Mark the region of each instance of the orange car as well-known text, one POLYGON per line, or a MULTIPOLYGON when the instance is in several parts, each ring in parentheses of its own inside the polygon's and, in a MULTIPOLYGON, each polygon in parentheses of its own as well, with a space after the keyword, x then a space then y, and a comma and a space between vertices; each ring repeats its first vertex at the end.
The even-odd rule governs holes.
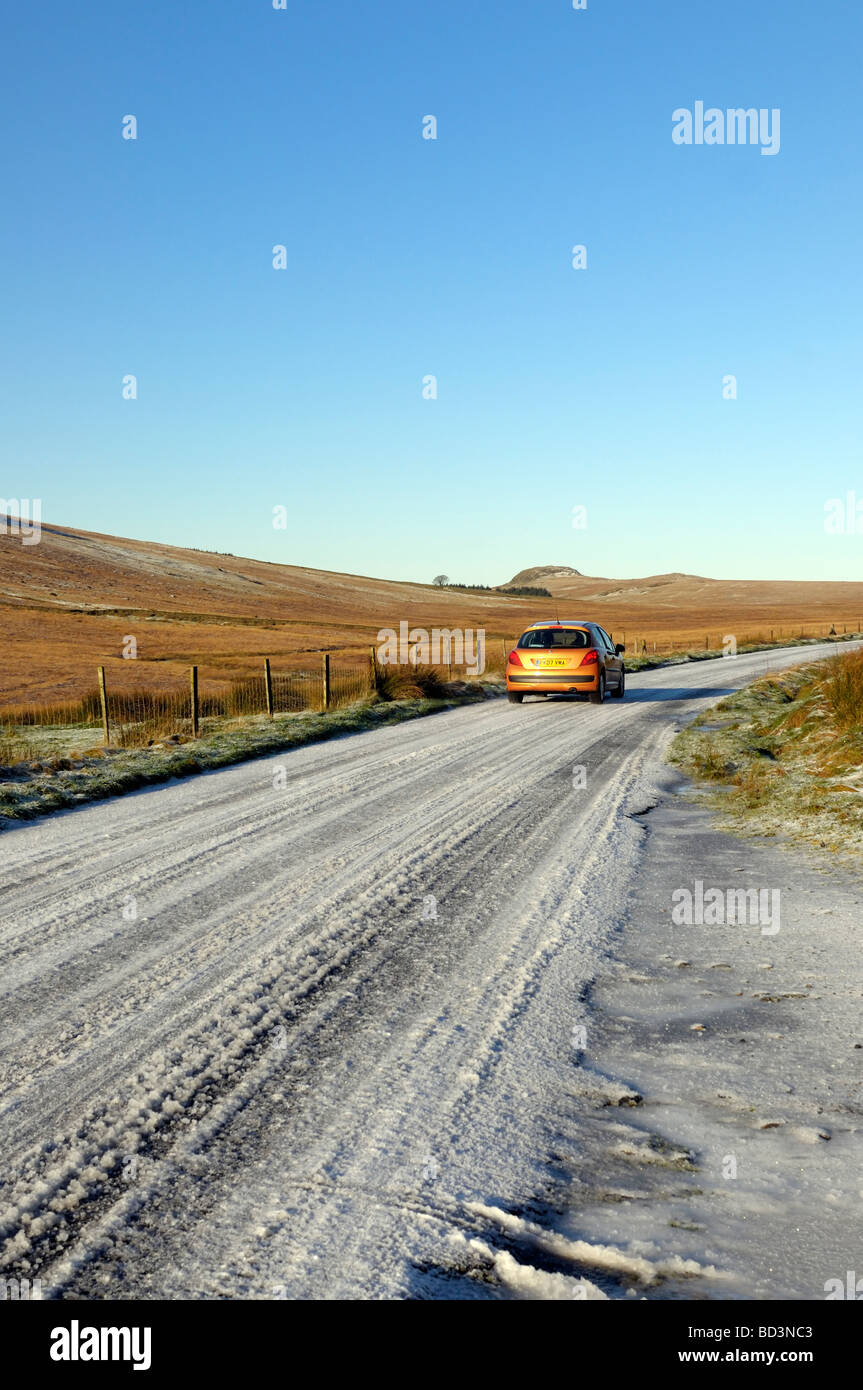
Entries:
POLYGON ((587 694, 593 703, 601 704, 607 693, 619 699, 625 695, 625 670, 622 658, 625 646, 614 643, 604 630, 595 622, 555 621, 534 622, 521 636, 507 658, 506 675, 507 694, 510 702, 521 703, 526 694, 548 695, 554 693, 587 694))

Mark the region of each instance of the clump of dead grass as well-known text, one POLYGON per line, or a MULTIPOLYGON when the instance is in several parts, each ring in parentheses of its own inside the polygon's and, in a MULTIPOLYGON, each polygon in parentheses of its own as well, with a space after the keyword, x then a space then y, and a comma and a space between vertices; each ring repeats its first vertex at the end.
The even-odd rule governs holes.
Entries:
POLYGON ((413 666, 380 665, 376 668, 375 679, 375 693, 381 701, 393 701, 411 699, 442 699, 446 692, 446 684, 440 672, 434 667, 421 665, 413 666))
POLYGON ((828 663, 828 676, 823 685, 823 693, 828 712, 836 728, 842 730, 863 729, 863 649, 835 654, 828 663))

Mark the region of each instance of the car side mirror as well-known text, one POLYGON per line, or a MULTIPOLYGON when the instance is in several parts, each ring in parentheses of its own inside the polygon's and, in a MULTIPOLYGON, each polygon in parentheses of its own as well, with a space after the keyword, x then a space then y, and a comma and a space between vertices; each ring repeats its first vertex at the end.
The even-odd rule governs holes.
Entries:
POLYGON ((617 643, 615 646, 615 654, 619 655, 625 652, 626 649, 624 644, 617 643))

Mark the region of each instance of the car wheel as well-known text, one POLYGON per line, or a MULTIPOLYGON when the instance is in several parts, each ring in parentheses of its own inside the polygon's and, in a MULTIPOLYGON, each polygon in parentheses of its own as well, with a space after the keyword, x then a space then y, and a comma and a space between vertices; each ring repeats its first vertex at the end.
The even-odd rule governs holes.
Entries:
POLYGON ((623 698, 625 694, 625 671, 621 667, 619 685, 612 693, 615 698, 623 698))
POLYGON ((522 693, 517 692, 507 691, 508 702, 518 704, 522 703, 524 696, 522 693))
POLYGON ((600 671, 598 679, 598 689, 594 692, 589 693, 590 702, 596 704, 602 704, 605 698, 606 692, 606 680, 604 671, 600 671))

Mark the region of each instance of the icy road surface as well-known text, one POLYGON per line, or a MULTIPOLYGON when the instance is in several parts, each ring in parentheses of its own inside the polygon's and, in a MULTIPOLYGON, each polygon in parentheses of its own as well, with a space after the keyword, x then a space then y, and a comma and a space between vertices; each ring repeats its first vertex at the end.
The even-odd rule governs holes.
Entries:
POLYGON ((589 1023, 588 987, 609 955, 644 849, 637 813, 649 805, 671 733, 720 695, 765 671, 822 654, 812 648, 674 667, 630 677, 626 701, 489 703, 239 766, 62 815, 3 834, 0 915, 0 1233, 5 1277, 41 1278, 43 1297, 478 1297, 499 1296, 604 1297, 602 1275, 613 1271, 617 1297, 671 1279, 697 1279, 700 1296, 722 1296, 719 1273, 656 1245, 650 1258, 627 1251, 626 1230, 613 1248, 537 1229, 525 1213, 556 1163, 557 1124, 579 1073, 579 1029, 589 1023), (529 1240, 531 1259, 514 1256, 513 1242, 529 1240))

